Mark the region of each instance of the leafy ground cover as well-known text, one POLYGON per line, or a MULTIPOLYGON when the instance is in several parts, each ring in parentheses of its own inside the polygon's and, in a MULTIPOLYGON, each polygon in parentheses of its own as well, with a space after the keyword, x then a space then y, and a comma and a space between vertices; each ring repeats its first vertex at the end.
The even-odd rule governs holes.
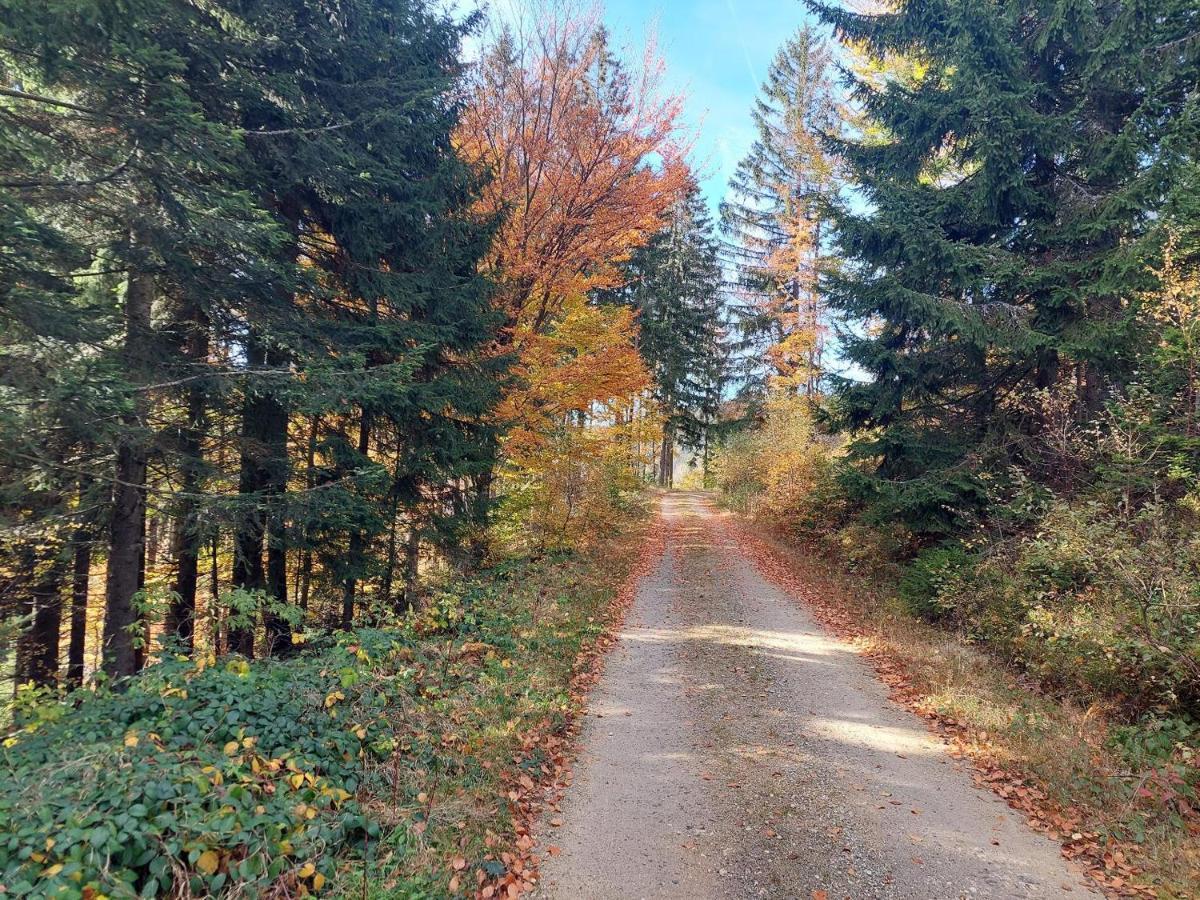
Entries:
POLYGON ((1020 667, 1010 667, 992 653, 968 643, 962 634, 923 621, 913 610, 914 581, 846 569, 846 559, 770 536, 770 528, 748 527, 746 518, 735 517, 731 525, 765 574, 802 599, 833 629, 856 642, 892 691, 893 698, 918 712, 949 742, 952 754, 973 762, 977 780, 1027 815, 1029 822, 1061 843, 1064 856, 1077 860, 1111 896, 1182 898, 1200 895, 1200 818, 1196 814, 1194 735, 1178 733, 1172 717, 1123 724, 1096 705, 1082 705, 1046 692, 1020 667))
POLYGON ((507 563, 474 580, 450 584, 401 625, 314 637, 301 655, 281 661, 171 659, 153 666, 121 691, 76 697, 74 704, 27 701, 18 713, 20 729, 8 735, 0 752, 3 776, 0 788, 0 892, 13 896, 102 898, 162 895, 304 895, 318 892, 386 897, 503 896, 519 890, 533 878, 528 820, 542 778, 565 765, 565 738, 580 698, 571 689, 601 647, 642 530, 630 528, 587 553, 507 563))

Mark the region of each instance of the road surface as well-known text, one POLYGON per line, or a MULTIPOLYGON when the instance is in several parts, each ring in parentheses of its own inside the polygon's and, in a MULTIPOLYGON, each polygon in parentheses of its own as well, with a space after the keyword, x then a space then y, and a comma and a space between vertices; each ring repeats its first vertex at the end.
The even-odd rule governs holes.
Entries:
POLYGON ((673 493, 662 499, 667 548, 657 569, 643 579, 619 641, 590 703, 573 782, 561 805, 560 827, 542 825, 542 862, 539 896, 556 900, 616 900, 620 898, 834 898, 1084 897, 1096 894, 1062 858, 1055 843, 1031 830, 995 796, 974 786, 964 764, 953 760, 919 718, 890 701, 886 689, 852 647, 827 632, 794 600, 763 578, 701 494, 673 493))

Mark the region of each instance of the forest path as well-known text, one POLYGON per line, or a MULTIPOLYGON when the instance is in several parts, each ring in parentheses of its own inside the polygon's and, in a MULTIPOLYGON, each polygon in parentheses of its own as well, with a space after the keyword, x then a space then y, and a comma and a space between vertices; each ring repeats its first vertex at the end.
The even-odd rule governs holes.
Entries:
POLYGON ((964 764, 952 759, 919 718, 888 700, 887 690, 853 648, 820 627, 802 606, 763 577, 701 494, 672 493, 661 499, 667 549, 657 569, 642 579, 625 627, 590 702, 574 778, 562 804, 561 827, 543 826, 540 853, 558 845, 543 863, 539 896, 560 900, 640 898, 856 898, 1062 897, 1094 894, 1048 839, 1035 833, 996 797, 974 786, 964 764))

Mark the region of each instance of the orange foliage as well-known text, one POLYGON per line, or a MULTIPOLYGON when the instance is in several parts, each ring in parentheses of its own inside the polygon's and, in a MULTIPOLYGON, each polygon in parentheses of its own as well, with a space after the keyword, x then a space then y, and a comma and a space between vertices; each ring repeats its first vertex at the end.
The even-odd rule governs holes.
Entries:
POLYGON ((634 344, 636 325, 632 310, 621 307, 596 308, 577 297, 561 310, 559 318, 545 333, 529 335, 514 370, 520 387, 509 391, 499 407, 500 417, 513 425, 505 441, 506 452, 513 460, 524 461, 543 444, 547 433, 558 426, 596 415, 608 418, 616 404, 648 388, 650 376, 634 344))
POLYGON ((649 46, 635 67, 615 58, 597 11, 545 5, 529 13, 534 27, 504 28, 492 37, 479 62, 456 140, 459 152, 487 181, 476 212, 500 223, 484 267, 497 286, 496 303, 508 327, 496 350, 515 353, 514 378, 496 414, 507 426, 502 473, 506 514, 520 540, 542 547, 587 541, 588 533, 609 527, 624 494, 636 487, 642 470, 640 451, 647 414, 633 415, 634 398, 648 390, 651 378, 637 350, 637 322, 630 309, 592 305, 591 292, 620 285, 622 262, 661 228, 667 212, 684 193, 691 178, 678 137, 679 98, 661 95, 662 64, 649 46))
POLYGON ((508 316, 515 345, 546 329, 570 299, 619 282, 618 264, 660 228, 663 216, 685 188, 689 173, 677 140, 680 98, 660 96, 662 65, 649 46, 639 66, 632 69, 614 57, 596 10, 535 9, 536 28, 500 31, 483 54, 456 139, 461 155, 490 177, 478 211, 503 216, 487 265, 499 288, 499 302, 508 316))

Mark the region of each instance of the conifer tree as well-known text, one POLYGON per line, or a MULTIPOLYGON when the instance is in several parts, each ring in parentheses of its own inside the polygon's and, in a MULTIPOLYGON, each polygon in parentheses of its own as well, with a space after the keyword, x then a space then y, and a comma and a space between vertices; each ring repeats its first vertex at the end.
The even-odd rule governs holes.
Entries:
POLYGON ((636 249, 626 266, 627 283, 622 288, 601 294, 602 299, 630 304, 638 313, 638 348, 654 378, 653 395, 664 417, 658 470, 659 484, 671 485, 675 444, 698 450, 715 415, 719 392, 720 346, 719 326, 721 283, 718 250, 711 218, 696 185, 669 211, 665 226, 646 246, 636 249))
POLYGON ((1196 54, 1186 39, 1194 25, 1182 4, 1103 4, 1082 0, 1051 4, 919 2, 880 15, 859 15, 819 3, 813 8, 841 34, 879 58, 898 53, 919 63, 911 81, 850 79, 854 97, 881 138, 840 145, 865 202, 842 210, 837 223, 841 248, 850 263, 832 285, 831 302, 847 320, 869 326, 847 330, 844 353, 871 378, 841 385, 837 421, 860 435, 853 454, 876 465, 873 475, 851 481, 878 516, 898 518, 921 533, 940 533, 963 526, 986 502, 985 479, 1021 457, 1024 436, 1036 438, 1041 422, 1017 401, 1034 391, 1070 386, 1077 416, 1088 417, 1131 372, 1138 295, 1147 285, 1146 238, 1165 191, 1161 138, 1186 106, 1196 72, 1196 54))
POLYGON ((757 139, 731 180, 728 197, 720 209, 726 262, 731 279, 730 306, 740 337, 735 346, 738 372, 747 396, 759 395, 771 385, 815 396, 821 380, 825 324, 822 306, 822 258, 829 235, 826 207, 838 189, 836 163, 823 144, 824 136, 837 129, 838 113, 834 89, 832 51, 811 26, 804 26, 779 49, 752 112, 757 139))
POLYGON ((465 506, 461 484, 488 465, 496 440, 488 417, 502 360, 480 363, 478 349, 493 338, 495 320, 478 263, 492 231, 473 212, 477 179, 453 152, 459 43, 467 27, 415 0, 343 3, 338 16, 286 0, 194 4, 155 0, 58 4, 48 20, 42 3, 12 0, 1 23, 0 204, 5 211, 0 343, 0 485, 4 502, 3 569, 25 573, 5 586, 2 614, 37 623, 24 635, 19 679, 57 680, 63 597, 72 595, 68 681, 81 680, 89 570, 100 549, 108 562, 103 657, 111 676, 130 675, 154 653, 142 592, 169 593, 163 630, 189 646, 195 635, 201 545, 212 548, 208 641, 219 651, 225 577, 267 604, 232 621, 228 647, 249 654, 260 644, 275 652, 291 647, 287 580, 299 545, 322 540, 321 585, 344 595, 344 626, 357 621, 355 600, 367 578, 388 584, 395 558, 378 540, 407 527, 411 560, 423 541, 449 543, 465 506), (313 426, 303 441, 292 431, 299 413, 313 426), (171 532, 169 555, 157 553, 160 534, 171 532), (221 532, 231 537, 232 560, 222 551, 221 532), (304 474, 295 473, 297 449, 305 454, 304 474))

